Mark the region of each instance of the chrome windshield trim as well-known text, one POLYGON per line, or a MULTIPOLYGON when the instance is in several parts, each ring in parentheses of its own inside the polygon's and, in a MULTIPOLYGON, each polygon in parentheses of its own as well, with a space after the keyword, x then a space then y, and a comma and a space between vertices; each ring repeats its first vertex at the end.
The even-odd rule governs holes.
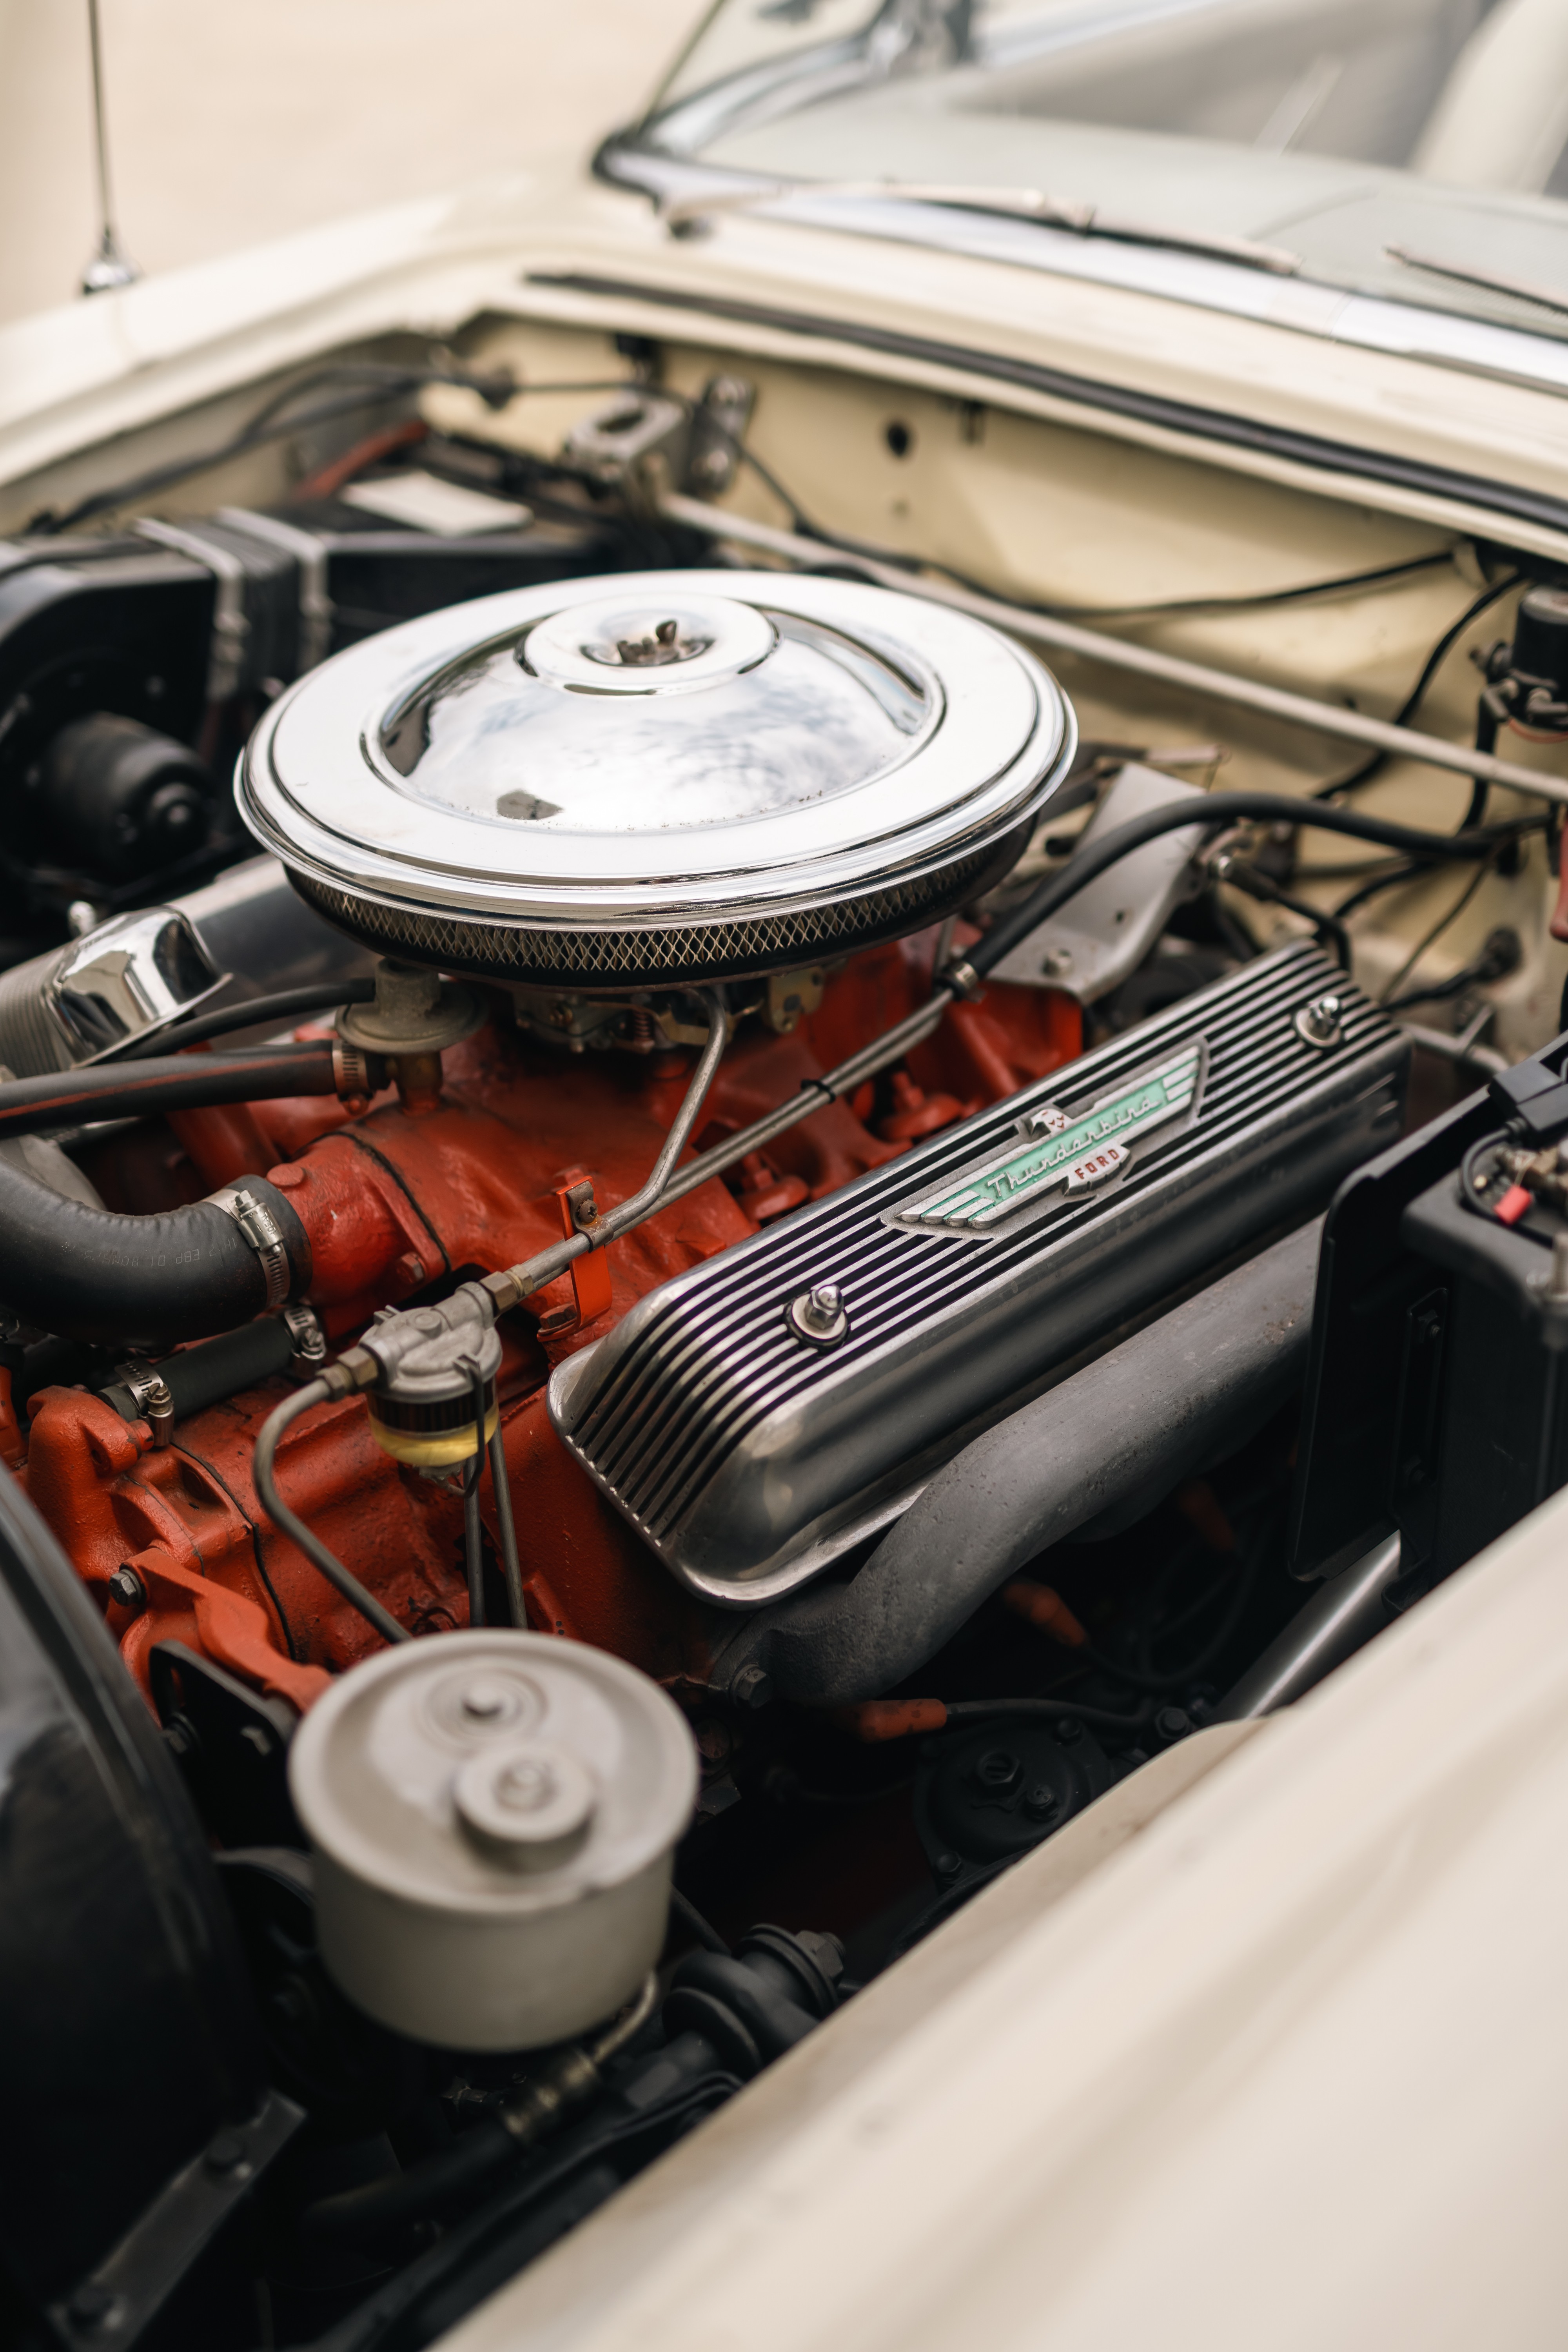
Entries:
MULTIPOLYGON (((1343 344, 1559 394, 1568 393, 1568 340, 1464 317, 1461 313, 1340 288, 1309 277, 1280 278, 1226 261, 1166 248, 1086 238, 1072 231, 894 197, 814 197, 805 189, 747 205, 746 220, 777 218, 829 231, 906 244, 1148 295, 1343 344)), ((621 139, 602 147, 595 166, 600 176, 661 206, 746 186, 751 175, 686 163, 621 139)))

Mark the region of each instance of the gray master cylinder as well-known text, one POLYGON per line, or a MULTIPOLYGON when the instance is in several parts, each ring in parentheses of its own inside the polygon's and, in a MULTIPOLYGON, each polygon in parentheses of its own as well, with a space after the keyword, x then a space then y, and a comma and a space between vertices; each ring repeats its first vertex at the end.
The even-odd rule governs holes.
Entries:
POLYGON ((314 1849, 320 1946, 328 1970, 369 2015, 405 2035, 449 2048, 509 2051, 555 2042, 610 2016, 657 1962, 665 1930, 674 1846, 690 1817, 699 1774, 686 1720, 654 1682, 607 1654, 554 1638, 502 1630, 460 1633, 399 1645, 352 1668, 309 1714, 293 1739, 289 1769, 294 1803, 314 1849))

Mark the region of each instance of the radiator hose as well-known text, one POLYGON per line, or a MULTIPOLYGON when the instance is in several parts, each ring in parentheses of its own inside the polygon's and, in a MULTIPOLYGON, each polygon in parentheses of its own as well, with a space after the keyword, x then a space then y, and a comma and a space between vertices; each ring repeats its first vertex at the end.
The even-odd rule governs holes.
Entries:
MULTIPOLYGON (((94 1209, 50 1191, 0 1156, 0 1302, 23 1322, 60 1337, 121 1346, 198 1339, 232 1328, 261 1312, 270 1302, 264 1262, 233 1215, 210 1201, 140 1217, 94 1209)), ((270 1216, 288 1253, 290 1297, 300 1297, 310 1278, 310 1253, 305 1231, 285 1195, 261 1178, 246 1178, 245 1190, 270 1216)))
POLYGON ((852 1580, 823 1584, 749 1619, 719 1664, 726 1687, 755 1690, 760 1672, 781 1697, 811 1706, 839 1705, 881 1696, 921 1670, 994 1591, 1048 1547, 1122 1506, 1151 1508, 1163 1493, 1255 1429, 1304 1378, 1321 1236, 1321 1219, 1266 1250, 979 1437, 937 1474, 852 1580))

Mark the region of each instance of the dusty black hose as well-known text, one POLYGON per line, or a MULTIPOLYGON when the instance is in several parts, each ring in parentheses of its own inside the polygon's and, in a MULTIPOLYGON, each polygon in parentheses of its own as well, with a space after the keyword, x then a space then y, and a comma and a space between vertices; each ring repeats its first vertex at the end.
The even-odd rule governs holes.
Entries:
POLYGON ((274 1461, 278 1444, 293 1422, 333 1393, 326 1381, 319 1378, 310 1381, 270 1412, 258 1434, 253 1457, 253 1478, 258 1498, 274 1526, 289 1538, 328 1580, 388 1643, 402 1643, 413 1638, 384 1605, 297 1515, 284 1504, 276 1486, 274 1461))
POLYGON ((570 2046, 542 2062, 537 2071, 440 2149, 395 2173, 320 2199, 300 2216, 301 2237, 321 2242, 371 2238, 412 2218, 446 2210, 505 2165, 562 2131, 576 2114, 591 2105, 604 2088, 602 2068, 629 2042, 652 2013, 658 1997, 658 1976, 650 1975, 624 2015, 585 2047, 570 2046))
MULTIPOLYGON (((268 1304, 267 1277, 260 1258, 234 1219, 209 1201, 144 1217, 100 1211, 59 1195, 0 1156, 0 1300, 25 1322, 63 1338, 120 1346, 205 1338, 249 1321, 268 1304)), ((290 1297, 301 1296, 310 1276, 310 1242, 286 1195, 260 1178, 249 1178, 246 1188, 268 1213, 283 1236, 290 1268, 290 1297)))
POLYGON ((1305 1371, 1321 1221, 1264 1251, 973 1442, 935 1476, 849 1582, 818 1586, 752 1619, 721 1660, 727 1683, 745 1666, 760 1664, 782 1696, 807 1705, 838 1705, 878 1696, 910 1679, 953 1636, 992 1592, 1049 1546, 1128 1498, 1168 1488, 1288 1397, 1305 1371))
POLYGON ((964 960, 976 975, 984 976, 1041 924, 1089 884, 1130 854, 1168 832, 1201 825, 1216 828, 1244 820, 1282 822, 1296 827, 1341 833, 1415 856, 1467 859, 1489 856, 1501 842, 1539 825, 1542 820, 1526 820, 1451 835, 1435 834, 1286 794, 1237 792, 1209 793, 1196 805, 1187 799, 1163 805, 1079 848, 1065 865, 1047 877, 967 951, 964 960))
MULTIPOLYGON (((157 1368, 170 1391, 175 1421, 181 1421, 247 1389, 258 1387, 289 1370, 296 1343, 289 1326, 278 1316, 265 1316, 197 1347, 183 1349, 162 1360, 157 1368)), ((142 1418, 142 1409, 130 1391, 118 1381, 100 1386, 97 1391, 129 1421, 142 1418)))
POLYGON ((208 1013, 195 1014, 164 1029, 150 1039, 132 1042, 98 1066, 142 1060, 179 1051, 191 1045, 241 1030, 333 1010, 342 1005, 374 1002, 376 986, 374 978, 319 982, 262 995, 208 1013))
POLYGON ((0 1139, 89 1121, 157 1115, 171 1110, 338 1092, 331 1042, 250 1048, 224 1055, 171 1055, 124 1065, 100 1065, 0 1084, 0 1139))

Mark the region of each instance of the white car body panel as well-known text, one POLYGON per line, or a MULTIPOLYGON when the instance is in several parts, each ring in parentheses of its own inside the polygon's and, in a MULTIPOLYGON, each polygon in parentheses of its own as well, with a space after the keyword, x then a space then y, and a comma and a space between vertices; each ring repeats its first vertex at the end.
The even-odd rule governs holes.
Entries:
MULTIPOLYGON (((1538 1511, 1302 1703, 1230 1750, 1239 1727, 1215 1727, 1213 1769, 1129 1838, 1135 1781, 1122 1785, 1026 1861, 447 2339, 457 2352, 656 2352, 698 2344, 723 2352, 950 2352, 1113 2351, 1151 2340, 1177 2352, 1500 2345, 1528 2352, 1561 2345, 1568 2288, 1568 2015, 1561 1996, 1568 1955, 1568 1497, 1538 1511)), ((1190 1743, 1148 1770, 1186 1776, 1205 1760, 1190 1743)))

